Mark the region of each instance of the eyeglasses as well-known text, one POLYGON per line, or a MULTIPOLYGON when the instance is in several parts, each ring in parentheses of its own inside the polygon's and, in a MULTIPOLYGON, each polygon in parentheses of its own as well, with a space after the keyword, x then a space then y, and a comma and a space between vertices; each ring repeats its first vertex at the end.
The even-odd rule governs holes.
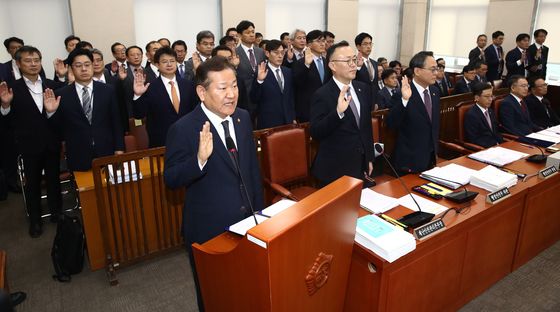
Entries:
POLYGON ((159 62, 160 64, 164 65, 175 64, 176 62, 176 60, 163 60, 159 62))
POLYGON ((373 43, 371 42, 363 42, 362 41, 361 46, 373 46, 373 43))
POLYGON ((346 60, 331 60, 331 62, 344 62, 348 64, 348 66, 357 65, 357 59, 358 58, 354 57, 346 60))
POLYGON ((437 73, 438 69, 437 67, 433 67, 429 68, 422 68, 422 69, 430 71, 433 73, 437 73))
POLYGON ((93 65, 92 64, 91 62, 88 62, 84 63, 78 63, 72 64, 72 67, 76 69, 83 68, 89 68, 93 65))
POLYGON ((316 39, 311 41, 312 43, 315 42, 320 44, 322 43, 326 43, 326 40, 324 39, 316 39))
POLYGON ((549 86, 547 85, 549 84, 545 83, 541 85, 535 85, 536 88, 545 87, 549 86))
POLYGON ((202 41, 200 44, 200 45, 205 46, 210 46, 212 47, 216 44, 213 42, 206 42, 202 41))

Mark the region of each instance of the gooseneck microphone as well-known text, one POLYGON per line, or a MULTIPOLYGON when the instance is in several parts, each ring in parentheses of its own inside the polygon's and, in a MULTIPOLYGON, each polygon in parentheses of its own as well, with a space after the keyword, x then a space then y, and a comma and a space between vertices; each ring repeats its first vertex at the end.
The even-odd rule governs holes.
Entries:
POLYGON ((542 163, 546 162, 547 158, 547 157, 544 153, 543 149, 540 147, 536 145, 532 144, 532 146, 536 147, 541 153, 539 156, 539 154, 535 154, 530 156, 526 158, 527 161, 535 163, 542 163))
POLYGON ((226 146, 228 151, 232 157, 234 161, 236 168, 238 174, 240 178, 242 187, 243 187, 245 195, 249 204, 250 209, 256 225, 258 225, 259 224, 257 218, 256 218, 251 199, 247 190, 247 187, 243 177, 239 163, 237 150, 232 138, 230 137, 226 137, 226 146))
POLYGON ((422 225, 427 223, 431 221, 435 215, 431 213, 423 212, 420 206, 417 202, 414 197, 409 190, 409 189, 399 176, 398 174, 386 156, 383 152, 383 147, 379 144, 374 144, 374 148, 377 153, 381 154, 405 190, 413 200, 418 209, 418 211, 408 214, 397 220, 402 223, 409 227, 414 228, 422 225))

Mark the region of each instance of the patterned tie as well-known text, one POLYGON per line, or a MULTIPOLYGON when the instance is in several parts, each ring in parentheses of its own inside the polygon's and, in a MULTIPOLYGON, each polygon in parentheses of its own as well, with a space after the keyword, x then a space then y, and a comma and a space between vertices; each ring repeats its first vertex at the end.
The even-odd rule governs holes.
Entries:
POLYGON ((180 104, 180 102, 175 85, 173 81, 169 81, 169 83, 171 86, 171 93, 172 103, 174 108, 177 114, 179 112, 180 104))
POLYGON ((488 110, 488 108, 484 113, 484 115, 488 124, 489 127, 492 131, 492 125, 488 110))
POLYGON ((88 91, 88 87, 83 87, 82 100, 82 104, 84 113, 90 125, 92 122, 92 114, 91 97, 88 91))
POLYGON ((254 72, 256 70, 256 66, 257 66, 255 57, 253 51, 253 49, 248 49, 249 54, 249 58, 250 64, 254 72))
MULTIPOLYGON (((500 46, 498 46, 498 53, 499 53, 498 57, 499 61, 498 72, 501 73, 503 72, 503 48, 500 46)), ((499 79, 502 77, 498 77, 499 79)))
POLYGON ((430 121, 432 120, 432 104, 431 97, 427 88, 423 93, 424 95, 424 101, 425 107, 429 117, 430 121))
POLYGON ((394 89, 391 89, 391 94, 393 97, 396 93, 396 88, 392 88, 394 89))
MULTIPOLYGON (((359 112, 353 99, 351 99, 349 103, 349 105, 353 114, 355 118, 356 123, 359 129, 360 125, 360 119, 359 112)), ((346 96, 348 99, 351 95, 351 91, 350 93, 351 87, 349 87, 348 91, 347 91, 346 96)))
POLYGON ((480 49, 480 53, 482 61, 486 62, 484 61, 486 61, 484 50, 480 49))
POLYGON ((276 77, 279 87, 281 91, 282 93, 284 89, 284 83, 281 76, 280 71, 280 70, 278 67, 276 70, 276 77))
POLYGON ((527 116, 527 109, 526 104, 524 100, 521 100, 520 102, 523 115, 526 116, 527 116))
POLYGON ((179 69, 179 74, 181 78, 184 78, 184 64, 182 64, 184 63, 180 64, 179 69))
MULTIPOLYGON (((226 142, 228 141, 228 138, 232 140, 233 143, 233 141, 229 129, 229 122, 228 120, 224 120, 221 124, 222 124, 224 131, 224 138, 226 142)), ((228 150, 228 154, 234 165, 234 168, 236 168, 236 164, 235 157, 238 157, 237 152, 236 150, 230 151, 232 150, 228 150)), ((227 143, 226 144, 226 149, 227 147, 227 143)))
POLYGON ((373 75, 374 75, 372 66, 369 60, 370 59, 366 59, 365 61, 366 65, 369 75, 370 82, 371 81, 375 80, 374 79, 373 75))
POLYGON ((322 57, 320 57, 316 59, 316 63, 318 71, 320 76, 321 82, 324 82, 324 68, 322 60, 322 57))

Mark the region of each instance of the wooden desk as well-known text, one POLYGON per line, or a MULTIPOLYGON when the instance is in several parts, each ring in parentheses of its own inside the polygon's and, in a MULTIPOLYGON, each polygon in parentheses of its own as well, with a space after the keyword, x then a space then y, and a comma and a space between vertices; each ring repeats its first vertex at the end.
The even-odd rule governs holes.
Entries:
POLYGON ((7 260, 6 252, 2 250, 0 250, 0 290, 4 290, 7 293, 9 293, 8 285, 7 280, 6 274, 7 260))
MULTIPOLYGON (((360 245, 355 244, 347 292, 345 311, 455 311, 514 270, 560 239, 560 227, 556 224, 560 217, 560 212, 557 206, 560 199, 560 174, 543 181, 534 176, 526 182, 519 181, 511 190, 512 196, 494 205, 486 204, 485 199, 488 192, 470 185, 466 188, 480 193, 472 203, 467 214, 448 213, 444 219, 446 226, 445 230, 423 241, 418 242, 416 250, 392 263, 387 262, 360 245)), ((394 197, 400 197, 406 194, 398 181, 393 181, 374 187, 375 191, 394 197)), ((544 167, 521 160, 505 167, 526 173, 533 173, 544 167)), ((462 157, 452 162, 477 170, 487 165, 462 157)), ((522 146, 515 142, 506 142, 504 147, 531 154, 537 151, 522 146)), ((426 182, 416 176, 410 175, 403 178, 408 187, 426 182)), ((394 217, 399 217, 411 211, 399 206, 388 213, 394 217)), ((444 199, 439 203, 448 207, 459 206, 444 199)))

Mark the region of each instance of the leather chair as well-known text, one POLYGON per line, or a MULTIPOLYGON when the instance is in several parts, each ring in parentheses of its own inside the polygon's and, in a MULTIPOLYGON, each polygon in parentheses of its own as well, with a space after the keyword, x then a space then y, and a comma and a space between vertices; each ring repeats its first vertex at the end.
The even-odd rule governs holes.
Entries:
POLYGON ((135 136, 131 135, 126 135, 124 136, 125 148, 125 152, 131 152, 136 151, 138 150, 138 146, 137 141, 135 136))
POLYGON ((492 83, 494 87, 494 89, 498 89, 502 88, 503 84, 503 80, 499 79, 500 80, 494 80, 492 83))
POLYGON ((484 149, 484 147, 466 141, 465 137, 464 128, 464 121, 466 113, 475 105, 475 101, 466 101, 457 103, 456 108, 458 120, 457 119, 458 129, 458 138, 457 143, 463 147, 469 150, 474 151, 479 151, 484 149))
MULTIPOLYGON (((383 169, 386 165, 384 161, 382 156, 375 159, 374 168, 372 175, 375 180, 376 184, 381 184, 388 181, 395 179, 393 176, 387 174, 383 174, 383 169)), ((371 119, 372 125, 373 136, 374 142, 383 142, 381 139, 381 123, 378 117, 373 116, 371 119)))
POLYGON ((130 128, 129 134, 133 136, 136 140, 137 150, 144 150, 149 148, 149 141, 145 124, 141 124, 143 125, 134 126, 130 128))
MULTIPOLYGON (((499 111, 501 104, 503 100, 507 95, 504 95, 504 96, 496 98, 493 103, 492 106, 498 120, 499 126, 501 130, 502 128, 499 111)), ((518 136, 509 133, 501 132, 502 136, 503 136, 504 140, 517 140, 518 136)))

